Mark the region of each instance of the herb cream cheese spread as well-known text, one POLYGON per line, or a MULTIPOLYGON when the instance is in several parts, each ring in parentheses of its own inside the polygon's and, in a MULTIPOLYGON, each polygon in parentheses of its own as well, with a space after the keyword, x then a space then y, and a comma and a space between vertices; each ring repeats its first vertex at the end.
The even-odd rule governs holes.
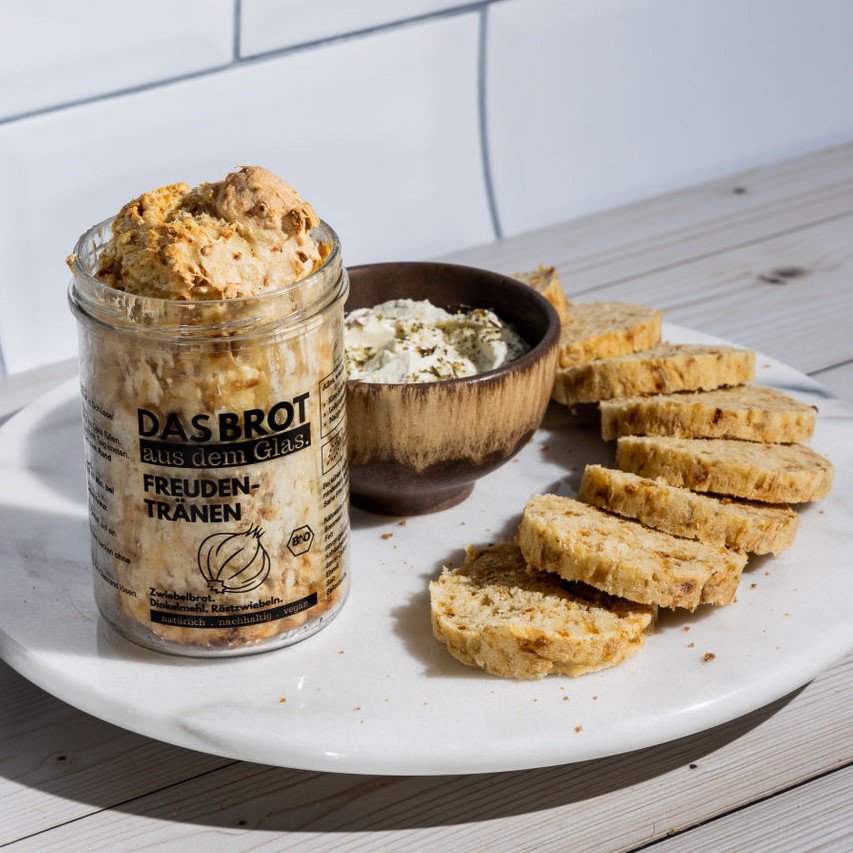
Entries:
POLYGON ((471 376, 497 368, 524 355, 530 348, 517 332, 490 310, 476 309, 451 313, 425 300, 398 299, 350 312, 344 320, 348 379, 376 383, 417 383, 471 376))

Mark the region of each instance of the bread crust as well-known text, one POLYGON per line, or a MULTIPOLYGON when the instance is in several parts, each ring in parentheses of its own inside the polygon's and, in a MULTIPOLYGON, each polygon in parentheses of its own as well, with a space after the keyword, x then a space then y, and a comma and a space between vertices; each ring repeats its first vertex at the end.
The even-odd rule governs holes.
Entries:
POLYGON ((799 515, 787 506, 766 505, 700 494, 656 480, 595 465, 586 465, 579 491, 580 500, 624 517, 632 518, 647 526, 674 535, 754 554, 777 554, 792 544, 799 526, 799 515))
POLYGON ((662 312, 657 309, 625 302, 572 302, 568 320, 563 325, 559 349, 558 366, 564 368, 593 360, 631 353, 650 348, 659 343, 661 336, 662 312))
POLYGON ((812 501, 826 496, 832 487, 833 467, 831 462, 804 445, 763 444, 729 439, 688 439, 626 436, 618 439, 616 459, 617 468, 651 478, 660 478, 673 486, 682 486, 695 491, 710 492, 769 503, 798 503, 812 501))
POLYGON ((570 313, 570 303, 565 294, 558 274, 555 267, 540 263, 536 269, 531 271, 514 273, 512 277, 532 287, 549 301, 557 312, 562 323, 567 323, 570 313))
POLYGON ((484 548, 468 547, 464 566, 457 569, 445 568, 439 579, 429 584, 433 633, 459 662, 506 678, 535 679, 550 674, 575 676, 619 664, 639 649, 653 626, 657 609, 613 598, 581 584, 568 584, 552 575, 530 571, 516 544, 500 543, 484 548))
POLYGON ((739 385, 754 379, 755 355, 753 351, 724 346, 662 344, 650 350, 593 361, 567 368, 557 369, 553 395, 555 401, 568 405, 606 400, 619 397, 641 396, 681 391, 710 390, 723 386, 739 385))
POLYGON ((723 548, 676 537, 609 514, 574 499, 550 495, 534 495, 525 507, 516 539, 523 555, 531 565, 541 570, 553 572, 568 580, 582 581, 610 594, 667 608, 683 608, 693 611, 702 603, 725 605, 733 599, 746 558, 744 554, 723 548))
POLYGON ((682 438, 730 438, 761 442, 790 443, 809 441, 813 435, 816 412, 815 407, 807 405, 780 391, 756 385, 748 385, 707 391, 680 393, 647 397, 635 397, 601 401, 602 438, 612 440, 624 435, 658 435, 682 438))

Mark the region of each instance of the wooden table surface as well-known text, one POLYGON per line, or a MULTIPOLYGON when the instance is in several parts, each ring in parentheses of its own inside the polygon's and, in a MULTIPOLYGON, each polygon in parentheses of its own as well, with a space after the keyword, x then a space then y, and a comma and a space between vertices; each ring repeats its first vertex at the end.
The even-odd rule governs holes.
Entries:
MULTIPOLYGON (((108 851, 153 847, 208 850, 376 849, 630 850, 657 844, 662 851, 850 849, 853 842, 853 659, 852 655, 793 694, 730 724, 658 747, 597 761, 526 772, 454 777, 369 777, 304 772, 244 763, 188 751, 131 734, 71 708, 32 685, 0 662, 0 842, 16 849, 108 851)), ((840 396, 853 400, 853 147, 849 145, 456 254, 450 259, 510 272, 545 262, 556 264, 571 297, 631 300, 663 307, 667 319, 755 347, 814 376, 840 396)), ((75 371, 74 363, 67 362, 0 381, 0 419, 75 371)))

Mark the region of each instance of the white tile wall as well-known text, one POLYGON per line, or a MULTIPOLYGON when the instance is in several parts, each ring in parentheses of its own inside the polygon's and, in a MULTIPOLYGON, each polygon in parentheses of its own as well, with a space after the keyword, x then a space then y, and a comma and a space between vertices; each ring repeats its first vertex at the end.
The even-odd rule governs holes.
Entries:
POLYGON ((846 0, 514 0, 488 7, 488 136, 499 215, 505 233, 512 234, 846 140, 853 136, 853 4, 846 0))
POLYGON ((145 0, 141 2, 98 0, 1 0, 0 5, 0 119, 30 111, 224 64, 232 59, 234 0, 145 0))
POLYGON ((240 48, 241 55, 246 56, 320 40, 430 13, 471 4, 470 0, 370 0, 258 0, 242 0, 242 14, 240 48))
POLYGON ((15 372, 74 353, 74 336, 63 293, 67 277, 62 261, 82 228, 114 211, 132 195, 169 180, 206 181, 244 163, 263 163, 292 181, 342 233, 347 261, 431 256, 493 239, 489 188, 505 233, 516 233, 853 138, 853 0, 365 0, 74 0, 0 0, 0 357, 15 372), (484 21, 486 77, 477 80, 484 21), (487 164, 480 138, 479 114, 486 117, 487 164), (485 104, 477 100, 479 82, 485 83, 485 104))
POLYGON ((493 238, 480 162, 476 92, 477 16, 465 15, 387 31, 261 63, 253 63, 165 87, 115 98, 0 126, 0 339, 8 371, 15 372, 75 353, 74 332, 63 294, 68 278, 63 261, 80 232, 143 190, 178 179, 194 182, 218 177, 245 163, 263 164, 291 181, 341 233, 346 262, 430 256, 493 238))

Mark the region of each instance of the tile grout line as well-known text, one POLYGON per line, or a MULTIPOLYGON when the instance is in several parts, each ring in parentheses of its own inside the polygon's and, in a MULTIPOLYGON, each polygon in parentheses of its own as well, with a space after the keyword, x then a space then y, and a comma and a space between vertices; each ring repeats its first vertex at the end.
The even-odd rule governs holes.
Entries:
POLYGON ((479 19, 477 49, 477 105, 482 169, 488 207, 495 238, 499 240, 503 238, 503 233, 496 198, 491 161, 488 134, 487 81, 488 14, 488 8, 485 4, 479 10, 479 19))
POLYGON ((235 63, 241 59, 241 50, 240 46, 242 31, 242 0, 233 0, 234 4, 233 15, 233 32, 232 61, 235 63))
POLYGON ((197 70, 102 93, 30 110, 0 118, 1 126, 77 107, 114 99, 216 74, 241 67, 262 63, 266 61, 309 50, 411 25, 471 14, 501 0, 481 0, 407 18, 388 22, 374 26, 247 56, 240 55, 239 39, 242 29, 237 17, 242 15, 242 0, 235 0, 235 31, 231 49, 236 55, 231 61, 197 70))
POLYGON ((848 762, 828 769, 815 775, 802 780, 786 788, 771 792, 754 800, 735 807, 677 831, 670 835, 666 834, 658 838, 630 849, 628 853, 636 853, 665 843, 680 836, 714 823, 722 819, 746 810, 770 800, 811 784, 853 766, 853 762, 848 762))

